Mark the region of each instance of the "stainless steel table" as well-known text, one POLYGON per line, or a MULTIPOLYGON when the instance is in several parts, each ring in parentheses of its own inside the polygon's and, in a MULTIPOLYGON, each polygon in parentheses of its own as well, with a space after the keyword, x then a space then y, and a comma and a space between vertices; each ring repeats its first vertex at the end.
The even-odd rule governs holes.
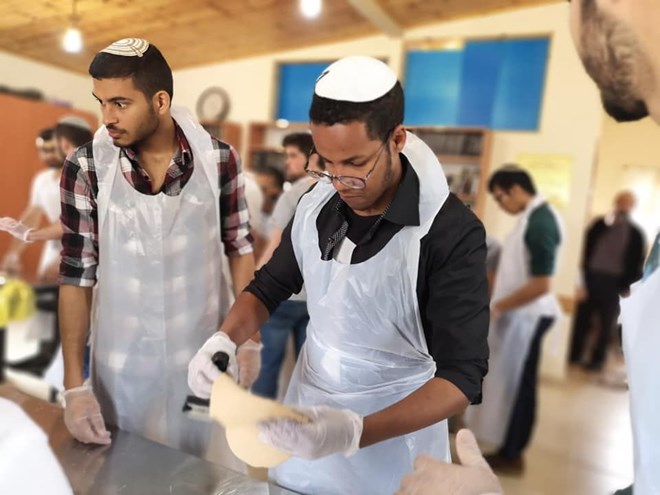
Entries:
POLYGON ((76 494, 85 495, 190 495, 194 494, 223 495, 253 494, 258 495, 284 495, 294 493, 267 483, 258 481, 218 465, 122 431, 112 431, 112 444, 108 446, 88 446, 75 441, 68 432, 63 422, 62 410, 59 406, 31 397, 8 385, 0 385, 0 396, 9 399, 21 406, 32 419, 43 428, 49 438, 49 442, 67 475, 76 494))

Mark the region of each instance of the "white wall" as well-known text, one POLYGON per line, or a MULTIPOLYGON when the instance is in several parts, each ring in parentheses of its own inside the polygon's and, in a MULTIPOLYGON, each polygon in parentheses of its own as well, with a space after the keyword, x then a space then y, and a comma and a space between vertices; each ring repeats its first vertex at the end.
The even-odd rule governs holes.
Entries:
POLYGON ((606 115, 603 120, 603 129, 598 150, 598 161, 595 171, 594 184, 590 217, 599 216, 611 210, 613 196, 624 189, 631 189, 638 197, 638 205, 632 216, 642 227, 646 234, 648 243, 652 241, 660 228, 660 134, 657 124, 649 118, 636 122, 619 124, 606 115))
POLYGON ((0 84, 19 90, 34 89, 41 91, 48 100, 54 99, 71 103, 75 108, 90 111, 98 115, 98 105, 91 95, 92 85, 89 76, 72 72, 0 51, 0 84))
MULTIPOLYGON (((198 96, 207 86, 218 85, 228 90, 231 96, 232 108, 229 119, 237 122, 266 121, 273 118, 277 62, 289 61, 335 59, 346 55, 363 54, 388 58, 393 69, 401 75, 403 70, 405 42, 427 38, 502 36, 550 34, 552 39, 543 105, 540 132, 499 132, 495 134, 491 169, 516 159, 519 153, 567 154, 574 157, 575 162, 570 189, 569 211, 563 212, 566 234, 555 287, 559 294, 572 296, 580 253, 596 145, 603 115, 597 91, 586 75, 574 50, 568 27, 568 5, 554 4, 468 20, 432 25, 407 31, 403 40, 393 40, 383 36, 370 37, 355 41, 308 48, 234 62, 175 72, 175 101, 193 109, 198 96)), ((547 341, 544 365, 544 374, 560 377, 563 373, 563 362, 569 324, 566 318, 547 341)), ((489 232, 501 239, 511 227, 514 220, 500 211, 489 198, 485 212, 484 221, 489 232)))

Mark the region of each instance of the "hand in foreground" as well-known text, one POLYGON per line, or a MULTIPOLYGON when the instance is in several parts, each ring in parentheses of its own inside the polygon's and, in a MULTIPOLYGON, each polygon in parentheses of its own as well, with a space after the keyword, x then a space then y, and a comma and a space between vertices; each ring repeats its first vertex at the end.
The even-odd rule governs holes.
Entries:
POLYGON ((239 346, 236 353, 236 357, 238 369, 238 382, 241 387, 249 389, 258 378, 261 367, 261 352, 263 344, 248 340, 240 346, 239 346))
POLYGON ((64 397, 65 403, 64 422, 72 436, 83 443, 90 443, 106 445, 111 443, 110 434, 106 429, 98 401, 89 385, 83 385, 64 391, 64 397))
POLYGON ((212 361, 212 356, 217 352, 224 352, 229 355, 229 363, 227 371, 235 380, 237 376, 236 351, 236 346, 226 333, 218 331, 209 338, 190 361, 188 368, 188 384, 190 388, 197 397, 206 399, 210 398, 213 383, 218 376, 222 373, 212 361))
POLYGON ((28 235, 33 229, 29 227, 21 222, 14 219, 10 217, 2 217, 0 220, 0 231, 5 231, 14 237, 24 242, 29 242, 28 235))
POLYGON ((358 451, 363 428, 363 421, 361 416, 347 409, 341 410, 326 406, 319 406, 307 408, 296 408, 297 411, 309 418, 309 422, 304 424, 291 420, 276 420, 263 422, 259 426, 260 433, 259 437, 263 442, 291 455, 308 459, 316 459, 341 452, 348 457, 358 451))
POLYGON ((400 490, 394 495, 434 495, 438 494, 449 495, 502 495, 503 491, 497 477, 483 457, 472 432, 466 429, 461 429, 458 433, 456 439, 456 449, 461 465, 446 463, 426 455, 419 456, 414 463, 414 472, 402 478, 400 490))

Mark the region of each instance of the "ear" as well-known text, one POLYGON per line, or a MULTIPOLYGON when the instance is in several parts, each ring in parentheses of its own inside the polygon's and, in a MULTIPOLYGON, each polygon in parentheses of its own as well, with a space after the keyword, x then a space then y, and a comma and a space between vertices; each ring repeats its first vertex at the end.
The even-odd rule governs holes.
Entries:
POLYGON ((391 134, 391 140, 394 144, 396 153, 398 153, 402 151, 406 143, 407 138, 407 134, 405 128, 401 123, 396 127, 395 127, 391 134))
POLYGON ((166 91, 162 90, 157 92, 156 92, 152 98, 152 103, 156 112, 160 115, 164 115, 166 113, 170 110, 171 103, 171 99, 169 95, 166 91))

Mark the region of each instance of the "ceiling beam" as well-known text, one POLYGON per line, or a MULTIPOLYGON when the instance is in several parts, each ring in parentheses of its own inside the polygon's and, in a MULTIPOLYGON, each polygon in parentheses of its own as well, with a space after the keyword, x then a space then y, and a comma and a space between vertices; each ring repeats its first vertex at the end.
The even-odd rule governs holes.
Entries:
POLYGON ((362 16, 387 35, 391 37, 398 38, 402 36, 403 32, 402 28, 389 16, 375 0, 347 0, 347 2, 356 10, 362 14, 362 16))

